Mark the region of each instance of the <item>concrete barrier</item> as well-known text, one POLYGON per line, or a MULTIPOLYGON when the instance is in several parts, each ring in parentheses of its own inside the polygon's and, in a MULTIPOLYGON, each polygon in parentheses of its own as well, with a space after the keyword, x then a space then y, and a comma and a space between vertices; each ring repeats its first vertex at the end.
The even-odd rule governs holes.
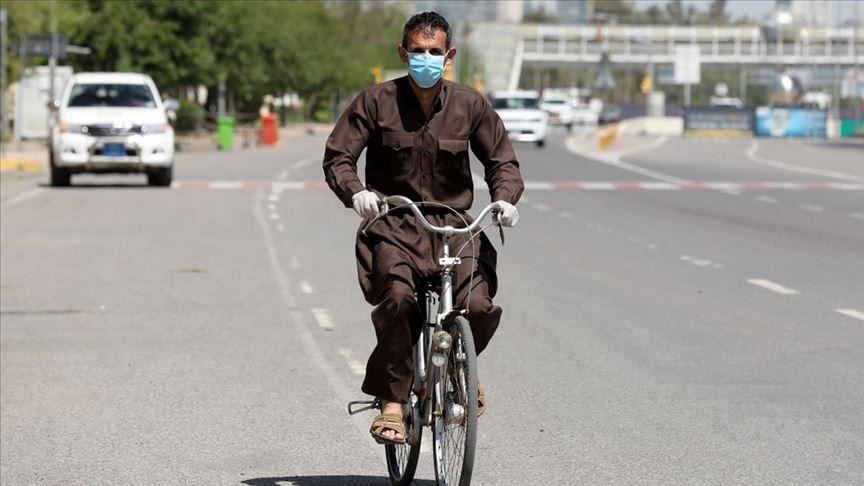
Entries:
POLYGON ((682 136, 684 124, 682 117, 645 117, 639 117, 625 120, 620 123, 620 130, 623 135, 640 135, 663 136, 682 136))

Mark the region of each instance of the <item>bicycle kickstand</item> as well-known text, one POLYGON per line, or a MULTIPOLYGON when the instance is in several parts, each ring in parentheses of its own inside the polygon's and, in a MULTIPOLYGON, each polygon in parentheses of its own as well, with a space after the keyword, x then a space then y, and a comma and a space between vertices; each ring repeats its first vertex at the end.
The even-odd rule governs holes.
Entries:
POLYGON ((372 400, 354 401, 349 402, 348 407, 348 411, 349 415, 354 415, 361 412, 372 409, 380 408, 381 406, 380 400, 376 398, 377 399, 372 400), (360 408, 353 409, 354 406, 358 406, 360 405, 366 405, 360 408))

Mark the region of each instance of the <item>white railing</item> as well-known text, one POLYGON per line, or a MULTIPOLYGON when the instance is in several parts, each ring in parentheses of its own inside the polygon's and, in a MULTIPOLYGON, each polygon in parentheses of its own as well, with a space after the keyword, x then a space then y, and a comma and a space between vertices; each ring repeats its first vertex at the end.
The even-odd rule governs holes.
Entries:
POLYGON ((757 27, 682 27, 526 25, 521 28, 519 33, 522 52, 517 54, 523 62, 597 63, 602 52, 608 52, 614 63, 632 63, 636 64, 674 62, 675 45, 699 44, 702 64, 846 65, 864 64, 864 29, 801 29, 791 32, 784 32, 767 39, 757 27))

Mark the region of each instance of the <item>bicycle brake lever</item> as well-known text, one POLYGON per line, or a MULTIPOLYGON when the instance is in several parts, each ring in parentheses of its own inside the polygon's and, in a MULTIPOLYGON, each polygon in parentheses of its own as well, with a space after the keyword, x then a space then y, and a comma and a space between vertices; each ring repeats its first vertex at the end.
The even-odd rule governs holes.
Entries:
POLYGON ((505 239, 504 234, 503 227, 500 220, 500 212, 502 211, 495 209, 497 210, 493 210, 492 217, 493 215, 493 222, 498 226, 499 232, 500 241, 502 246, 505 246, 505 239))

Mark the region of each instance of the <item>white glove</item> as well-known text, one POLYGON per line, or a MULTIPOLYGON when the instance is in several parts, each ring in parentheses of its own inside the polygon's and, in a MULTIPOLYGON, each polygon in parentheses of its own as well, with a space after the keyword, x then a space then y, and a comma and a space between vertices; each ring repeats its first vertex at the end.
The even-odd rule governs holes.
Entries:
POLYGON ((519 218, 519 214, 517 208, 513 205, 504 201, 496 201, 501 211, 499 214, 499 220, 502 225, 506 227, 512 227, 516 225, 519 218))
POLYGON ((379 198, 375 193, 367 190, 362 190, 352 195, 353 208, 358 215, 362 218, 371 217, 379 212, 379 208, 378 204, 379 198))

